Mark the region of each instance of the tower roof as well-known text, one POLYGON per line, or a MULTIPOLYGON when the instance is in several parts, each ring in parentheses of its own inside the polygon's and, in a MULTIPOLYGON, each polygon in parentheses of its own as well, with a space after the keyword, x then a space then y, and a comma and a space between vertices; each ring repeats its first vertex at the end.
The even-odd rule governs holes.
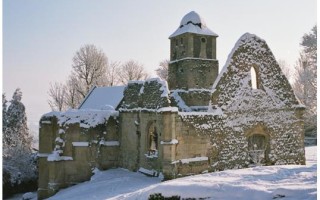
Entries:
POLYGON ((180 35, 184 33, 192 33, 204 35, 216 36, 217 37, 218 35, 212 31, 206 26, 205 22, 198 13, 194 12, 196 11, 191 11, 182 18, 179 28, 172 34, 168 37, 171 38, 180 35))

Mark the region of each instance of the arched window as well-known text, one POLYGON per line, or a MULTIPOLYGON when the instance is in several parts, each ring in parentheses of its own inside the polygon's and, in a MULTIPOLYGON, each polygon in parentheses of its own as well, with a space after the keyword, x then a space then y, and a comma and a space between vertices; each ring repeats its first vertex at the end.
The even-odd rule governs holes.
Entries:
POLYGON ((257 89, 257 74, 254 68, 252 66, 250 70, 251 76, 251 85, 252 89, 257 89))

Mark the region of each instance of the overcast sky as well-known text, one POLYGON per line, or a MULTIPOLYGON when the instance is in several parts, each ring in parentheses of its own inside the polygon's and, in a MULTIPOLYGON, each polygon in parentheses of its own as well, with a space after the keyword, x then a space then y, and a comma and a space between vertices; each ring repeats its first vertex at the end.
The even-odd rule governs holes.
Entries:
POLYGON ((225 1, 211 0, 192 1, 188 0, 179 1, 167 0, 156 1, 144 0, 133 1, 129 0, 67 0, 3 0, 3 90, 10 101, 15 88, 20 87, 23 93, 23 102, 26 106, 29 123, 37 124, 42 114, 49 112, 51 108, 47 105, 49 82, 65 81, 71 70, 72 58, 75 52, 84 44, 94 44, 103 50, 111 61, 125 61, 133 59, 143 64, 149 72, 153 74, 160 61, 169 58, 169 43, 168 36, 176 30, 183 16, 193 10, 200 14, 210 29, 219 35, 217 42, 217 56, 221 70, 229 53, 240 36, 246 32, 253 33, 266 40, 277 60, 282 59, 293 66, 299 56, 301 37, 306 33, 316 24, 316 0, 268 0, 264 1, 250 0, 229 0, 225 1))

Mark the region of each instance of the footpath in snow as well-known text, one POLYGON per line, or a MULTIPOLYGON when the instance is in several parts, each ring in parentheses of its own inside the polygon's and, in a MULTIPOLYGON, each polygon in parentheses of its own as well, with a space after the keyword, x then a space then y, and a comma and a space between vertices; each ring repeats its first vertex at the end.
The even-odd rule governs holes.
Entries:
POLYGON ((299 165, 265 166, 234 170, 228 170, 220 172, 191 176, 168 181, 162 182, 158 178, 148 177, 140 173, 131 172, 124 169, 113 169, 105 171, 97 171, 90 181, 59 191, 56 195, 50 198, 50 200, 60 200, 64 199, 73 200, 85 200, 90 199, 94 200, 115 199, 148 199, 150 194, 159 193, 167 197, 177 195, 183 198, 197 198, 213 199, 217 200, 222 199, 257 199, 261 200, 268 199, 299 200, 316 199, 317 193, 317 157, 316 146, 312 147, 306 147, 306 151, 307 165, 303 166, 299 165))

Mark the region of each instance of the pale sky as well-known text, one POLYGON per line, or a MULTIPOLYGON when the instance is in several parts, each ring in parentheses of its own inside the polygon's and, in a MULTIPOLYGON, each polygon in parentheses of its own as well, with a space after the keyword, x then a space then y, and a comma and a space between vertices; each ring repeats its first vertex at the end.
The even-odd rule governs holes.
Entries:
POLYGON ((219 61, 219 70, 224 66, 227 57, 236 42, 242 34, 249 32, 257 35, 266 41, 277 59, 285 60, 292 68, 298 57, 302 35, 310 31, 317 21, 317 11, 316 0, 267 0, 263 1, 253 0, 228 0, 224 1, 212 0, 186 0, 182 1, 164 0, 159 1, 141 0, 134 1, 130 0, 67 0, 3 0, 3 90, 9 101, 15 89, 19 86, 23 93, 22 101, 26 107, 29 123, 37 124, 42 114, 50 111, 47 101, 48 97, 49 82, 65 81, 71 70, 72 58, 75 52, 84 44, 93 44, 102 49, 110 60, 123 62, 132 59, 142 63, 149 72, 155 75, 154 71, 161 60, 169 58, 169 41, 168 36, 177 29, 183 16, 193 10, 200 14, 210 29, 219 35, 217 42, 217 57, 219 61))

